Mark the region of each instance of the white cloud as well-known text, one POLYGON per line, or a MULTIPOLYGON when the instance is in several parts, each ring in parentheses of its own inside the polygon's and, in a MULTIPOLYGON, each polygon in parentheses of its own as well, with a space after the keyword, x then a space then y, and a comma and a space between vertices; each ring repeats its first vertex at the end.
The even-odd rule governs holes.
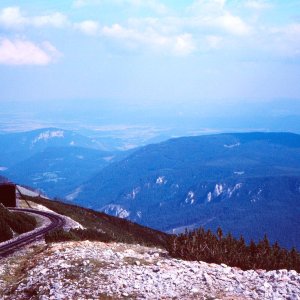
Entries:
POLYGON ((132 38, 137 38, 137 36, 134 32, 124 28, 119 24, 113 24, 111 27, 107 26, 105 26, 103 27, 102 32, 105 36, 122 39, 131 37, 132 38))
POLYGON ((267 9, 272 7, 273 6, 269 3, 265 1, 251 0, 247 1, 246 0, 245 6, 248 8, 256 10, 262 10, 267 9))
POLYGON ((200 14, 198 13, 205 15, 217 14, 219 12, 223 10, 226 4, 226 0, 197 0, 187 7, 187 12, 194 14, 200 14))
POLYGON ((109 38, 121 43, 124 47, 135 49, 145 46, 148 48, 157 49, 162 48, 167 46, 169 39, 165 36, 161 35, 151 28, 149 28, 145 31, 140 31, 134 28, 128 28, 124 27, 119 24, 114 24, 111 26, 104 26, 102 29, 102 36, 109 38))
POLYGON ((58 12, 51 14, 31 17, 27 17, 20 9, 19 7, 8 7, 0 10, 0 25, 5 27, 14 29, 23 27, 28 25, 38 27, 46 26, 59 27, 63 27, 69 23, 68 18, 63 14, 58 12))
POLYGON ((98 0, 76 0, 73 2, 73 6, 77 8, 79 8, 92 5, 98 5, 102 3, 104 1, 98 0))
POLYGON ((212 0, 212 2, 214 2, 222 8, 225 6, 226 2, 226 0, 212 0))
MULTIPOLYGON (((197 51, 208 51, 212 49, 252 49, 256 51, 266 51, 277 54, 298 55, 300 46, 299 24, 283 25, 275 28, 261 19, 252 17, 261 10, 272 7, 269 0, 246 0, 241 3, 223 0, 195 0, 189 7, 174 14, 158 0, 77 0, 72 2, 77 8, 92 5, 104 5, 103 14, 107 8, 120 9, 120 19, 124 11, 126 16, 133 10, 135 18, 119 21, 112 25, 107 23, 102 25, 95 19, 89 19, 75 22, 59 12, 49 14, 29 15, 18 7, 8 7, 0 10, 0 26, 14 30, 30 26, 37 28, 48 26, 62 28, 66 27, 96 38, 103 39, 104 44, 112 42, 121 48, 144 51, 151 51, 155 53, 165 53, 175 55, 188 55, 197 51), (138 17, 140 8, 160 14, 149 17, 138 17)), ((38 48, 49 55, 49 50, 40 46, 38 48)))
POLYGON ((195 51, 196 47, 193 40, 193 39, 191 34, 184 33, 186 34, 179 35, 175 37, 174 52, 176 55, 185 56, 190 54, 195 51))
POLYGON ((223 39, 222 37, 214 35, 210 35, 206 36, 206 43, 208 44, 209 48, 216 49, 218 49, 219 48, 221 43, 223 39))
POLYGON ((34 17, 30 19, 29 18, 29 23, 36 26, 40 27, 43 26, 49 26, 58 27, 63 27, 68 24, 68 18, 64 15, 61 13, 57 12, 50 15, 46 15, 34 17))
POLYGON ((167 12, 168 8, 162 3, 156 0, 76 0, 73 2, 73 6, 77 8, 83 8, 81 7, 100 5, 107 4, 119 6, 123 6, 135 8, 142 9, 144 8, 149 9, 159 14, 163 14, 167 12))
POLYGON ((19 8, 20 7, 9 7, 2 9, 0 12, 0 25, 2 25, 6 27, 19 27, 23 26, 27 22, 26 18, 23 17, 19 8))
POLYGON ((150 9, 155 12, 159 14, 163 14, 168 12, 168 8, 163 4, 158 1, 154 0, 124 0, 122 1, 126 4, 127 3, 130 5, 141 8, 145 8, 150 9))
POLYGON ((269 48, 271 47, 273 51, 276 50, 282 55, 289 56, 300 56, 300 23, 294 23, 283 26, 275 28, 271 28, 268 33, 270 36, 269 44, 269 48))
POLYGON ((206 34, 210 35, 213 34, 213 30, 217 28, 228 33, 239 36, 247 35, 251 32, 251 28, 242 17, 233 14, 227 4, 227 0, 195 0, 191 5, 187 7, 187 12, 190 16, 190 24, 194 26, 198 26, 198 30, 206 31, 206 34))
POLYGON ((137 49, 142 47, 146 50, 153 50, 157 52, 162 52, 167 54, 171 54, 181 56, 189 55, 196 50, 192 35, 188 33, 184 33, 175 35, 165 35, 160 33, 152 28, 148 28, 144 31, 140 31, 135 28, 125 28, 119 24, 115 24, 110 27, 106 26, 102 27, 102 36, 121 42, 123 46, 128 48, 137 49))
POLYGON ((90 35, 96 35, 99 33, 100 27, 98 22, 90 20, 87 20, 79 23, 75 23, 73 27, 79 30, 85 34, 90 35))
POLYGON ((227 12, 225 14, 215 19, 217 25, 228 32, 235 35, 241 35, 239 36, 248 35, 251 31, 251 30, 250 26, 245 23, 240 17, 232 15, 231 13, 227 12))
POLYGON ((0 64, 11 65, 47 65, 55 61, 60 54, 54 46, 50 43, 46 41, 39 45, 37 45, 32 42, 27 40, 19 39, 11 40, 3 37, 0 41, 0 64))

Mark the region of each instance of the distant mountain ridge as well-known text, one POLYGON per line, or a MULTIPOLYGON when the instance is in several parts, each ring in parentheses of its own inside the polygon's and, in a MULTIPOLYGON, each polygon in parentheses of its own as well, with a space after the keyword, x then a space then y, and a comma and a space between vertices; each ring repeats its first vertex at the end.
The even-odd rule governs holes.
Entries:
POLYGON ((88 137, 83 136, 73 131, 54 128, 45 128, 27 132, 23 132, 0 135, 0 170, 3 175, 18 183, 28 185, 40 190, 52 197, 63 197, 71 190, 96 173, 102 168, 110 163, 123 157, 126 152, 102 150, 105 148, 100 142, 88 137))
POLYGON ((300 136, 292 133, 241 133, 237 134, 224 134, 173 139, 162 143, 146 146, 136 151, 124 160, 111 164, 100 171, 95 177, 78 187, 75 202, 161 230, 172 232, 182 231, 185 227, 192 228, 200 226, 215 229, 220 225, 225 231, 231 231, 236 235, 243 234, 247 240, 261 238, 266 232, 272 241, 278 240, 286 247, 296 246, 300 249, 300 238, 298 234, 300 230, 300 136))
POLYGON ((45 128, 24 132, 0 134, 0 166, 8 167, 30 157, 30 156, 44 150, 49 147, 60 147, 75 146, 103 150, 101 144, 87 137, 80 135, 73 131, 56 128, 45 128))

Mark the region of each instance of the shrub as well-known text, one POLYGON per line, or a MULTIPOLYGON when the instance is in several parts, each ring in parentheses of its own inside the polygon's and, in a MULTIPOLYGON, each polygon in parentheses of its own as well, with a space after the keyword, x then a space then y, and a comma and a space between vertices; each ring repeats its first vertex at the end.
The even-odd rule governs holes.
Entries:
POLYGON ((10 227, 16 232, 20 234, 23 233, 33 230, 36 227, 37 223, 35 218, 22 212, 12 212, 10 216, 12 217, 8 220, 7 221, 10 227))
POLYGON ((98 231, 94 229, 71 229, 71 230, 67 232, 62 229, 59 229, 51 231, 45 235, 45 241, 48 243, 54 242, 75 241, 82 241, 86 240, 95 241, 110 242, 114 240, 108 235, 104 233, 98 231))
POLYGON ((37 223, 35 218, 31 216, 21 212, 12 212, 10 211, 1 204, 0 205, 0 217, 1 223, 0 225, 2 229, 0 237, 1 240, 4 241, 9 239, 12 238, 12 231, 17 232, 15 233, 21 234, 32 230, 36 227, 37 223), (11 233, 9 235, 9 229, 11 233))
POLYGON ((45 235, 45 239, 46 243, 57 242, 69 241, 78 240, 77 236, 76 236, 70 232, 65 231, 62 229, 57 229, 49 232, 45 235))
POLYGON ((114 241, 114 239, 107 234, 99 231, 95 229, 71 229, 70 231, 80 239, 78 240, 87 240, 94 241, 109 242, 114 241))
POLYGON ((3 242, 12 238, 13 236, 13 234, 10 228, 4 220, 0 218, 0 242, 3 242))

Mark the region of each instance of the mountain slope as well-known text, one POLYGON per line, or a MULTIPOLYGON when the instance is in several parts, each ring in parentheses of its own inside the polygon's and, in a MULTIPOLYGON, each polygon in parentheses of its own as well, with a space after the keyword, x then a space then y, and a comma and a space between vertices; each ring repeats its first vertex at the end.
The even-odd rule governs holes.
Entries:
POLYGON ((76 201, 81 204, 95 208, 117 216, 128 218, 144 225, 166 231, 177 232, 186 227, 193 228, 200 225, 214 229, 220 225, 225 231, 231 231, 236 235, 243 234, 247 240, 261 238, 266 232, 272 241, 278 240, 286 247, 296 246, 300 249, 300 238, 297 233, 300 229, 299 217, 300 211, 300 135, 285 133, 248 133, 246 134, 225 134, 174 139, 155 145, 150 145, 142 148, 120 162, 115 163, 105 168, 80 188, 76 201))
POLYGON ((73 146, 90 148, 95 149, 102 149, 103 148, 101 144, 87 137, 80 135, 73 131, 65 130, 54 128, 45 128, 26 132, 4 134, 0 134, 0 167, 7 168, 49 147, 62 147, 73 146))
POLYGON ((49 200, 38 197, 25 197, 31 201, 40 204, 62 215, 66 215, 88 229, 95 229, 105 233, 115 241, 129 243, 138 243, 142 244, 162 247, 166 247, 169 240, 169 235, 159 231, 136 224, 132 222, 89 209, 66 203, 63 203, 59 201, 49 200))
POLYGON ((9 168, 9 169, 3 173, 12 180, 16 182, 36 188, 41 190, 50 196, 64 196, 69 191, 75 188, 83 181, 95 174, 118 157, 118 153, 115 153, 72 146, 74 147, 54 147, 48 148, 9 168))
MULTIPOLYGON (((120 160, 128 155, 131 151, 106 151, 100 141, 80 135, 73 131, 64 130, 55 128, 46 128, 33 131, 0 135, 0 174, 10 178, 12 180, 21 184, 31 186, 42 191, 52 197, 63 197, 67 195, 69 191, 75 189, 78 185, 98 172, 109 163, 120 160)), ((71 200, 73 196, 70 194, 69 199, 71 200)))

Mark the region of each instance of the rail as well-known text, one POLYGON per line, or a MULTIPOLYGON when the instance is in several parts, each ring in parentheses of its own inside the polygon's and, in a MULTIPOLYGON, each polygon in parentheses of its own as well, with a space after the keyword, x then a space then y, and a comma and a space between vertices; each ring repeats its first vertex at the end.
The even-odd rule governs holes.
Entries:
POLYGON ((52 230, 62 228, 65 224, 65 220, 61 216, 48 212, 31 209, 9 208, 9 210, 13 211, 17 211, 30 213, 40 215, 46 217, 50 219, 51 223, 45 227, 39 228, 41 229, 36 229, 31 232, 26 233, 21 235, 17 238, 10 241, 5 242, 0 248, 0 259, 5 256, 14 252, 24 246, 32 242, 41 238, 48 232, 52 230))

